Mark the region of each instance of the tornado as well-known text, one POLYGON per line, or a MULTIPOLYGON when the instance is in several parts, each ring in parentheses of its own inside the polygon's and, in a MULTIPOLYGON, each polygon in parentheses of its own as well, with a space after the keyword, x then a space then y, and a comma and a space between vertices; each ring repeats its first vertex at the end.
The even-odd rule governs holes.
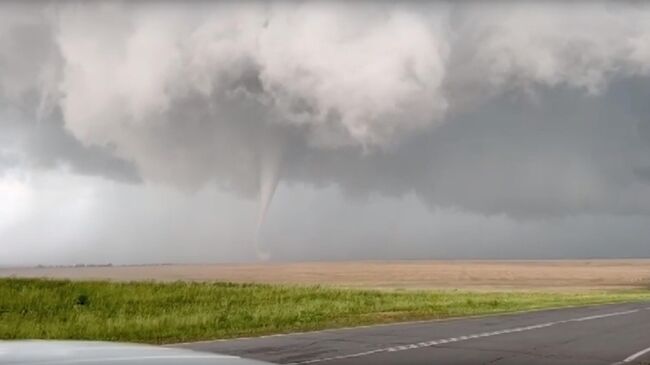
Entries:
POLYGON ((271 257, 271 253, 264 246, 261 235, 263 226, 268 214, 269 208, 273 199, 276 189, 280 179, 280 173, 282 162, 282 149, 280 144, 265 144, 260 152, 259 191, 259 203, 255 235, 255 247, 258 260, 263 261, 268 261, 271 257))

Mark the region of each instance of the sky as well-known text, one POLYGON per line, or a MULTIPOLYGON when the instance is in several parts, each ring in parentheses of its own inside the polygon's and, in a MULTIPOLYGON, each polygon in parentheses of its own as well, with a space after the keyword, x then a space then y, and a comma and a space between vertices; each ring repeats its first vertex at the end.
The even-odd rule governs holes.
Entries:
POLYGON ((385 259, 473 259, 650 257, 650 202, 650 6, 642 2, 191 2, 61 2, 1 2, 0 7, 0 265, 130 264, 172 262, 221 262, 385 259))

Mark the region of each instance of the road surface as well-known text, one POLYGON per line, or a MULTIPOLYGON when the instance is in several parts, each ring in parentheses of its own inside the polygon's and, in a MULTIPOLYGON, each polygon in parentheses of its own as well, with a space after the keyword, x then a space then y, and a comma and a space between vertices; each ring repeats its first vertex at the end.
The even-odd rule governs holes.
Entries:
POLYGON ((551 310, 496 316, 438 321, 427 321, 271 336, 256 338, 180 344, 176 346, 205 351, 229 354, 283 364, 353 365, 370 364, 382 365, 395 364, 420 364, 424 365, 445 364, 564 364, 568 365, 605 364, 650 364, 650 303, 646 302, 551 310))

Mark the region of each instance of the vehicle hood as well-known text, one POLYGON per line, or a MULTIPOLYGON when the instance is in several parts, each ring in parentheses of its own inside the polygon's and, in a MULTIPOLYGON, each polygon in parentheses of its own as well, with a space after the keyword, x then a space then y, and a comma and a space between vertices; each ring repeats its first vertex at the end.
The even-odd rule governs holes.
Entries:
POLYGON ((28 365, 58 365, 71 364, 84 365, 88 364, 99 365, 129 365, 134 364, 143 365, 147 364, 166 365, 177 364, 200 365, 208 364, 217 365, 260 365, 269 364, 254 360, 244 359, 234 356, 207 353, 188 350, 147 345, 104 342, 72 341, 49 341, 31 340, 29 341, 0 341, 0 364, 5 365, 13 364, 28 365))

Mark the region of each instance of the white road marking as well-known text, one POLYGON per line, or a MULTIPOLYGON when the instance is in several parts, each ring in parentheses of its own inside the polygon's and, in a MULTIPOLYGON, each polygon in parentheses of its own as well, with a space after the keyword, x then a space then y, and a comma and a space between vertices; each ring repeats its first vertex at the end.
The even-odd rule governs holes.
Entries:
MULTIPOLYGON (((173 348, 199 344, 239 341, 256 340, 267 338, 298 336, 308 334, 326 333, 367 328, 392 327, 390 326, 417 324, 440 323, 449 322, 459 320, 487 318, 496 318, 502 316, 509 316, 568 309, 598 307, 606 305, 622 304, 619 302, 610 302, 608 303, 600 303, 584 305, 575 305, 525 310, 501 313, 490 313, 474 315, 434 319, 396 322, 334 328, 318 330, 302 331, 256 336, 205 340, 175 343, 164 345, 164 346, 173 348)), ((650 310, 650 306, 644 309, 650 310)))
MULTIPOLYGON (((632 362, 645 355, 649 353, 650 353, 650 347, 647 348, 642 350, 638 352, 631 355, 622 361, 620 362, 615 363, 614 365, 618 365, 632 362)), ((650 307, 645 309, 650 310, 650 307)))
MULTIPOLYGON (((488 337, 540 329, 567 323, 578 322, 601 319, 616 316, 621 316, 639 312, 639 308, 625 311, 611 313, 570 319, 539 324, 496 331, 448 338, 410 344, 388 347, 357 353, 308 360, 292 363, 292 365, 303 365, 366 356, 381 353, 394 352, 431 347, 443 344, 453 343, 465 341, 477 338, 488 337)), ((650 348, 631 356, 632 360, 650 351, 650 348)), ((648 307, 644 309, 650 310, 648 307)))

